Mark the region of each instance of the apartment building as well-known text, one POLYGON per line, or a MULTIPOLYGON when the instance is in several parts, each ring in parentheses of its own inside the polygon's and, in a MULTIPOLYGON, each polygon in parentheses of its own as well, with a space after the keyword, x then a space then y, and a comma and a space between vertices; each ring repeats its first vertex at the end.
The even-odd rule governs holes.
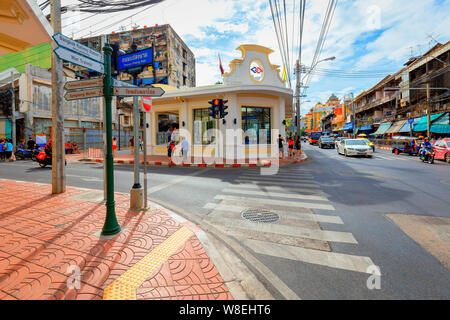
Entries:
MULTIPOLYGON (((110 44, 118 43, 121 50, 127 52, 131 51, 132 44, 136 45, 138 50, 153 47, 153 63, 145 66, 144 70, 138 77, 138 84, 142 86, 157 84, 164 84, 178 88, 185 87, 195 87, 196 83, 195 62, 194 54, 169 24, 163 25, 156 25, 152 27, 133 28, 132 30, 125 30, 108 34, 107 37, 110 44)), ((76 40, 90 47, 101 52, 101 36, 85 38, 76 40)), ((121 72, 118 76, 118 80, 131 81, 132 77, 125 72, 121 72)))

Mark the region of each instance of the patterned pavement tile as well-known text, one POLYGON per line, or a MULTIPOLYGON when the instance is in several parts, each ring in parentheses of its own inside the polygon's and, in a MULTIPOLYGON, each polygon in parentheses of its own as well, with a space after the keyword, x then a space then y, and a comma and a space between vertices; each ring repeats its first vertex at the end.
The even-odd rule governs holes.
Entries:
POLYGON ((169 260, 169 266, 173 281, 175 285, 188 285, 196 283, 204 284, 206 281, 199 263, 197 260, 191 259, 193 260, 169 260))

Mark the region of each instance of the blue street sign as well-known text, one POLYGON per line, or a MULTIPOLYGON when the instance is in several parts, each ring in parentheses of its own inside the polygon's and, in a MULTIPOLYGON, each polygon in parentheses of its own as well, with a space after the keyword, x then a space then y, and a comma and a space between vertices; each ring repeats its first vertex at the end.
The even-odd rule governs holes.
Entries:
POLYGON ((152 49, 150 48, 148 49, 142 50, 137 52, 131 53, 124 55, 118 57, 118 69, 121 70, 144 65, 151 64, 153 60, 153 56, 152 49))
POLYGON ((409 119, 408 122, 410 124, 414 122, 414 119, 409 119))

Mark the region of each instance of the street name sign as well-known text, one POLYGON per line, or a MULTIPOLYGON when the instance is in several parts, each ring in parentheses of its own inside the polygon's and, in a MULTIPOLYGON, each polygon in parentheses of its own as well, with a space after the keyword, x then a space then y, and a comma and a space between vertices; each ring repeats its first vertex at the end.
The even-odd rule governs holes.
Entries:
POLYGON ((153 61, 153 52, 151 48, 150 48, 148 49, 147 49, 131 53, 124 55, 118 57, 118 70, 128 69, 131 68, 148 64, 151 64, 153 61))
POLYGON ((90 88, 101 87, 103 86, 103 78, 99 78, 95 79, 91 79, 87 80, 75 81, 66 82, 64 89, 69 90, 73 90, 90 88))
POLYGON ((95 71, 103 74, 104 72, 104 65, 101 63, 90 59, 79 54, 69 50, 62 47, 57 47, 54 51, 58 58, 72 63, 95 71))
POLYGON ((135 88, 138 87, 134 85, 127 82, 122 81, 115 79, 113 79, 113 86, 116 87, 122 87, 135 88))
POLYGON ((408 119, 408 123, 411 124, 414 122, 414 119, 408 119))
POLYGON ((63 35, 60 33, 56 33, 53 37, 54 41, 60 46, 80 54, 86 57, 101 63, 104 64, 104 54, 88 47, 63 35))
POLYGON ((157 87, 137 88, 133 88, 115 87, 113 93, 113 95, 118 96, 143 96, 158 97, 162 96, 165 92, 162 88, 157 87))
POLYGON ((70 91, 65 94, 65 99, 68 100, 86 99, 95 97, 99 97, 103 96, 103 88, 93 88, 95 89, 91 89, 76 91, 70 91))

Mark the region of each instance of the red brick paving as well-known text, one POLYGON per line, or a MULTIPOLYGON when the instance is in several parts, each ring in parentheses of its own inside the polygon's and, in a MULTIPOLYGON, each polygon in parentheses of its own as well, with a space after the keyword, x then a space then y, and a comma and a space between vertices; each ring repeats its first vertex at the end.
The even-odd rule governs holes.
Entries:
MULTIPOLYGON (((122 228, 127 228, 124 232, 110 240, 95 237, 93 234, 102 228, 106 211, 105 204, 74 199, 71 197, 91 191, 68 187, 66 193, 61 195, 51 195, 51 185, 44 185, 6 180, 0 180, 0 201, 2 205, 0 213, 0 300, 29 299, 79 299, 83 300, 102 299, 103 289, 160 244, 182 226, 163 209, 158 209, 147 213, 128 211, 129 197, 122 194, 115 194, 117 219, 122 228), (73 273, 68 267, 78 266, 80 270, 80 289, 69 289, 68 281, 73 273)), ((137 289, 137 299, 227 300, 232 298, 222 278, 195 234, 137 289)), ((185 225, 195 231, 190 222, 185 225)))

